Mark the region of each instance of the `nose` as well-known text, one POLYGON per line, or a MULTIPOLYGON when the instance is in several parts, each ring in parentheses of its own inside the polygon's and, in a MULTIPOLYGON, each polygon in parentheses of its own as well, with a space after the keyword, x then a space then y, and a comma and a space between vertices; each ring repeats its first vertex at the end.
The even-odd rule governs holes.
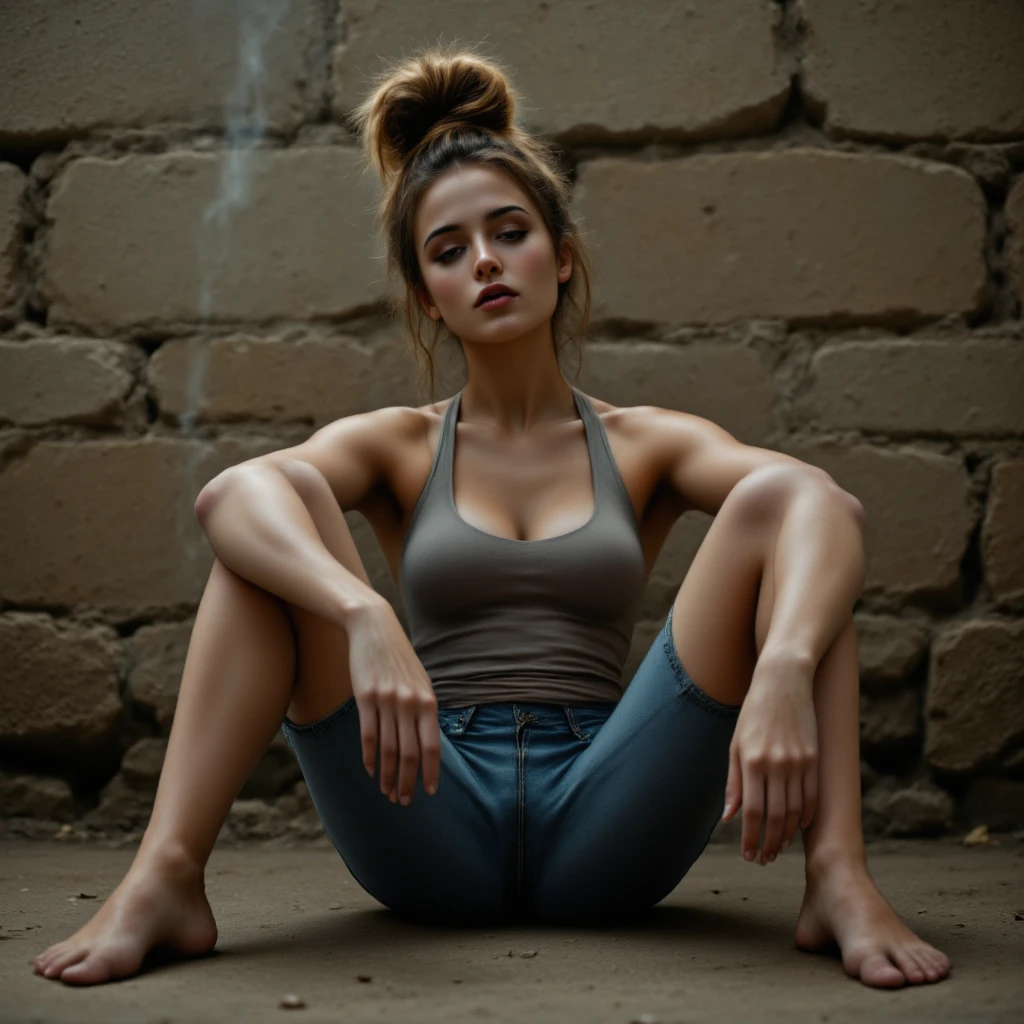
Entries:
POLYGON ((485 276, 500 271, 501 267, 500 261, 497 258, 489 249, 484 246, 480 246, 474 266, 474 272, 477 277, 485 276))

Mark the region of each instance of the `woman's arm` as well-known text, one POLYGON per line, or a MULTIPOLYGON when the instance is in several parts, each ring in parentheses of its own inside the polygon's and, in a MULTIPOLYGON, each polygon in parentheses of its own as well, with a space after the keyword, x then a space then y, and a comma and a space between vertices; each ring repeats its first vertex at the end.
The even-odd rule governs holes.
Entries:
POLYGON ((865 575, 864 510, 860 502, 810 465, 807 472, 792 469, 787 475, 788 494, 772 557, 774 600, 770 625, 759 659, 807 665, 813 672, 850 615, 863 588, 865 575))

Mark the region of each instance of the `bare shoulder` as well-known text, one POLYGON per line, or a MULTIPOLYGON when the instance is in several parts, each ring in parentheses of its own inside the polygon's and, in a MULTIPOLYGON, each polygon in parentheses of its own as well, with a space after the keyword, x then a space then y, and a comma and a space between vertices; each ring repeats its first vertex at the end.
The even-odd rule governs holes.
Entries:
POLYGON ((734 486, 746 475, 763 466, 784 464, 818 473, 822 472, 782 452, 743 443, 724 428, 706 418, 686 412, 651 405, 618 407, 591 397, 592 403, 606 427, 628 441, 642 457, 649 473, 659 486, 667 487, 688 507, 715 515, 734 486))
POLYGON ((387 488, 394 474, 407 463, 409 455, 425 442, 435 407, 388 406, 339 418, 318 429, 305 442, 261 456, 240 465, 253 464, 278 465, 291 460, 307 462, 325 476, 342 510, 359 509, 383 488, 387 488))

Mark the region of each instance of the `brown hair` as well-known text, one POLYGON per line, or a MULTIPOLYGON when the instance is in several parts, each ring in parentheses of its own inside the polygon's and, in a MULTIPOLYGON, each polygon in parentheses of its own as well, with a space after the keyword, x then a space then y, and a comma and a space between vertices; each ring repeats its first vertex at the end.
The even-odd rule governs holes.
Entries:
POLYGON ((570 245, 575 265, 570 281, 560 284, 552 323, 556 354, 569 343, 575 343, 578 375, 582 360, 582 339, 591 314, 590 259, 580 231, 569 213, 571 187, 568 175, 558 168, 550 145, 513 123, 517 98, 502 66, 455 43, 436 45, 381 72, 374 78, 368 97, 347 117, 348 126, 360 134, 368 157, 384 185, 377 213, 385 236, 388 272, 399 271, 405 283, 404 300, 390 300, 390 312, 396 316, 404 304, 404 323, 412 339, 421 374, 429 379, 430 400, 434 402, 435 376, 434 351, 441 336, 454 337, 443 323, 429 320, 416 296, 426 292, 414 245, 413 220, 421 196, 440 175, 456 163, 475 164, 498 168, 509 174, 539 210, 557 251, 564 241, 570 245), (434 326, 428 345, 420 334, 426 321, 434 326), (569 305, 578 312, 571 330, 567 326, 569 305))

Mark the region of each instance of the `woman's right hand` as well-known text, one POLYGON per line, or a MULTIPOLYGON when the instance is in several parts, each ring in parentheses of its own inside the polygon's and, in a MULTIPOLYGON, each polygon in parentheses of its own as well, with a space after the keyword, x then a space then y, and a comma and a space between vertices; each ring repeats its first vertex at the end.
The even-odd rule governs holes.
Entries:
POLYGON ((438 706, 432 683, 389 603, 375 603, 350 615, 346 625, 349 647, 350 678, 359 716, 364 766, 372 778, 376 764, 378 742, 380 749, 380 784, 382 793, 405 805, 412 799, 418 767, 422 757, 422 781, 424 790, 431 795, 437 790, 440 770, 440 733, 437 714, 438 706), (395 783, 396 767, 398 771, 397 787, 395 783))

